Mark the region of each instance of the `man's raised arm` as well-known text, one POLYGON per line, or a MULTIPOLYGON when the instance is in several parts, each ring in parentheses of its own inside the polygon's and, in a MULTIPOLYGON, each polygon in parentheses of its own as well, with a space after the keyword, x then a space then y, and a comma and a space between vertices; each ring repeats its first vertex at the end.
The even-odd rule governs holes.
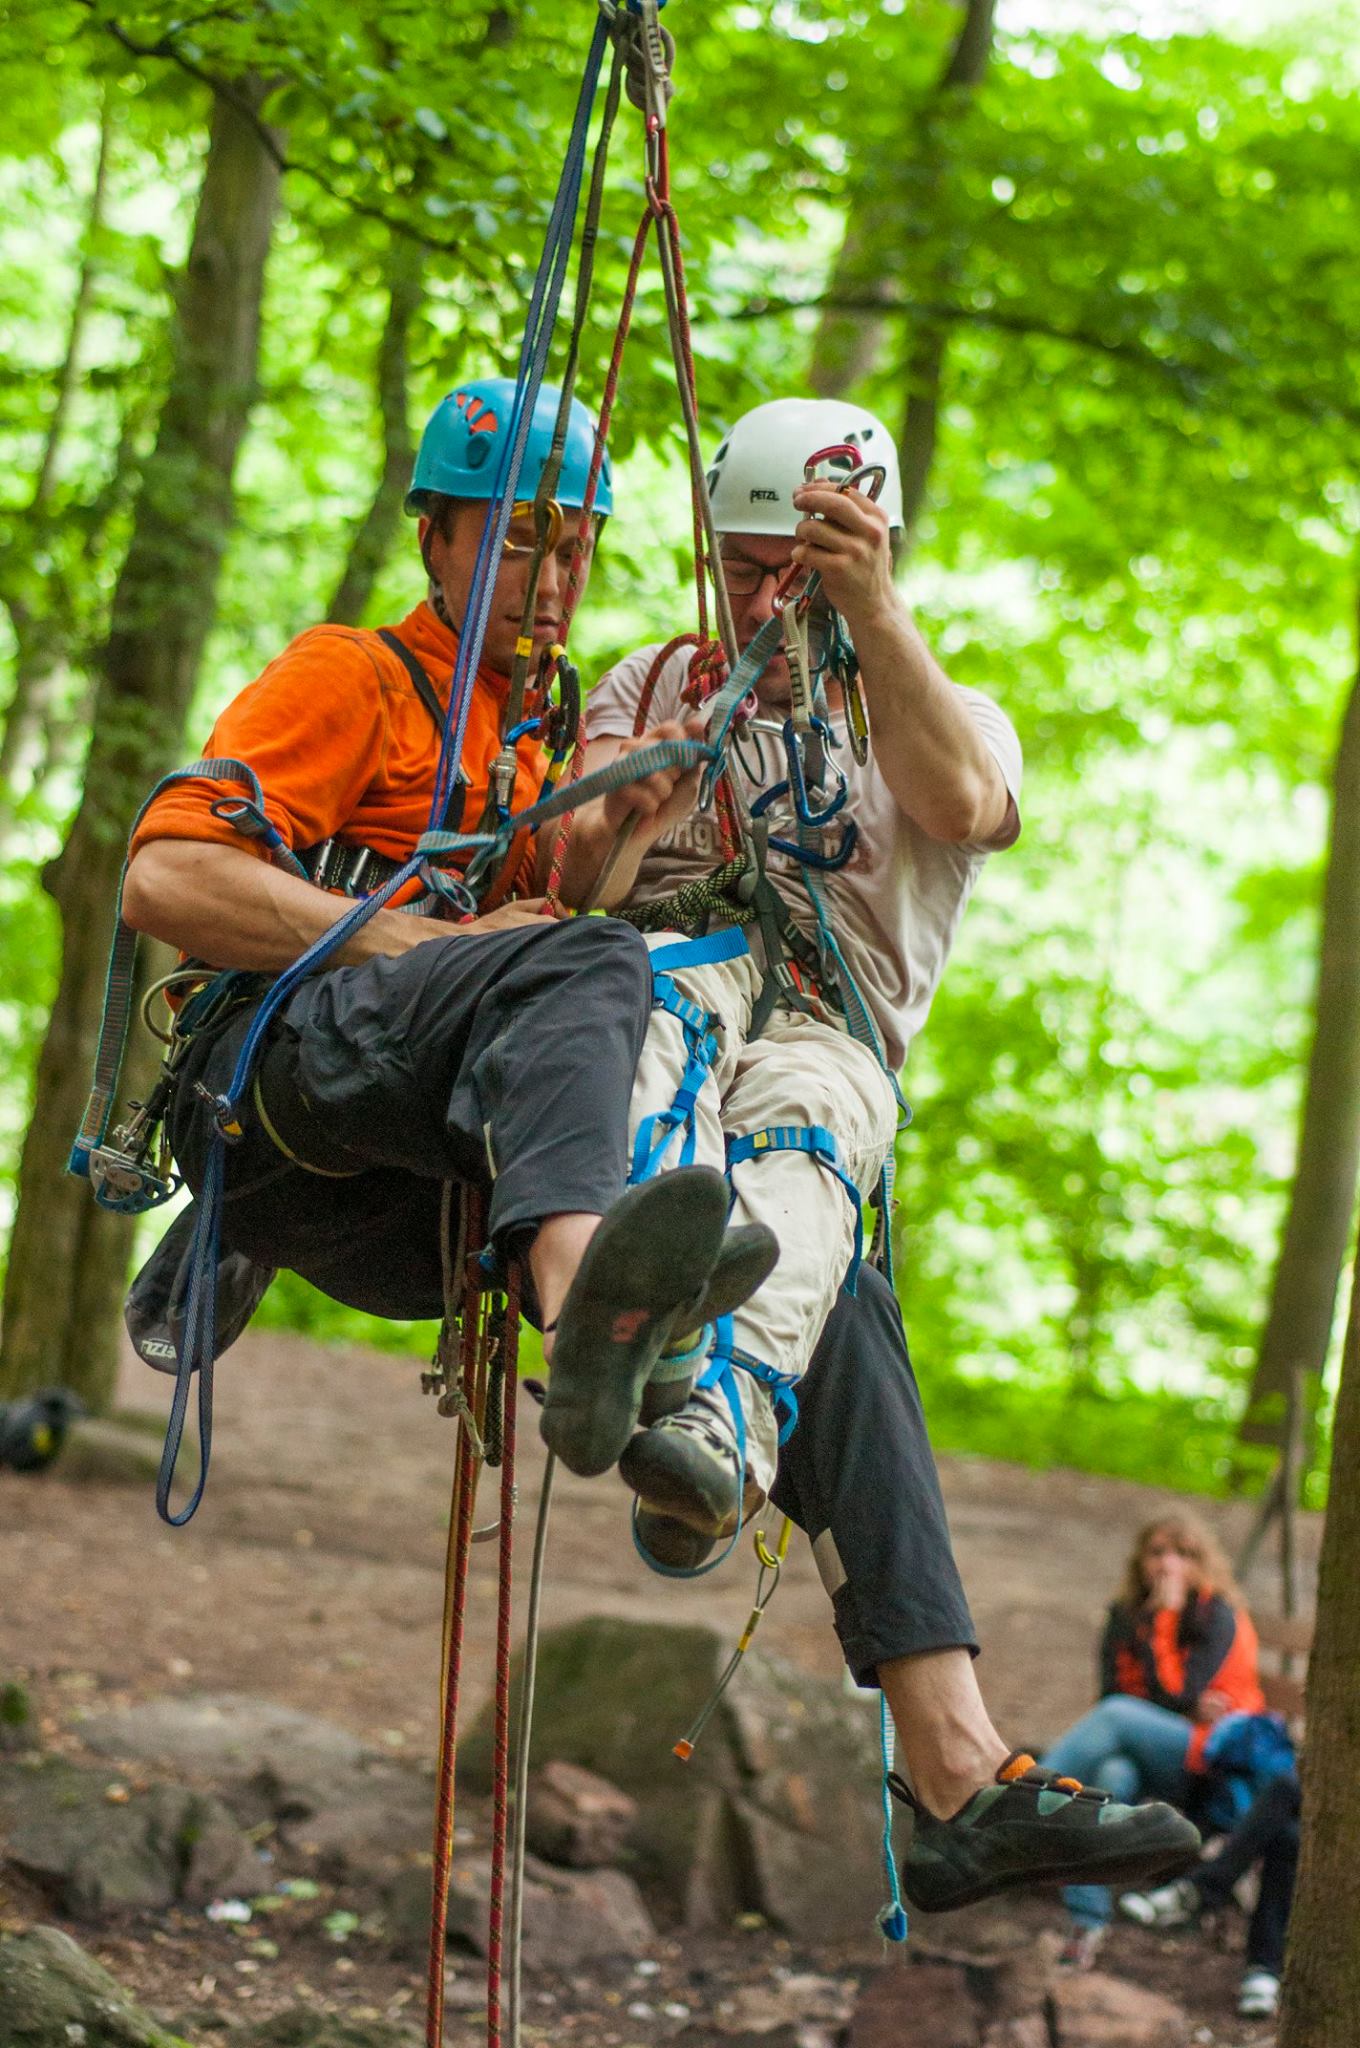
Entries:
POLYGON ((827 599, 844 616, 856 649, 870 715, 872 752, 885 781, 902 810, 936 840, 956 842, 987 841, 1001 829, 1011 800, 1001 770, 970 716, 962 696, 931 653, 893 581, 887 514, 859 491, 839 492, 829 484, 813 483, 794 493, 793 502, 802 514, 793 559, 820 572, 827 599))

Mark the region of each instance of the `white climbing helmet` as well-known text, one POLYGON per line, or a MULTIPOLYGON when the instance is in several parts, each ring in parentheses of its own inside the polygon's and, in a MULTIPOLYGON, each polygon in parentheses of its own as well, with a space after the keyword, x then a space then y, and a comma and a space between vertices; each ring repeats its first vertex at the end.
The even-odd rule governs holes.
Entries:
POLYGON ((715 527, 719 532, 785 536, 792 535, 801 517, 792 502, 792 493, 803 484, 805 461, 820 448, 849 443, 863 451, 863 462, 883 464, 887 474, 879 499, 894 529, 903 526, 902 488, 897 454, 892 435, 878 418, 862 407, 837 400, 786 398, 764 403, 742 416, 718 448, 707 476, 715 527))

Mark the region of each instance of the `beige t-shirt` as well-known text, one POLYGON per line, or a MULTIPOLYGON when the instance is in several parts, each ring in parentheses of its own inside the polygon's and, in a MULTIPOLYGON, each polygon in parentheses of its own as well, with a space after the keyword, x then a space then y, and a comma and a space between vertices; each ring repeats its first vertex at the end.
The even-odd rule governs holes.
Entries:
MULTIPOLYGON (((891 1069, 900 1069, 911 1040, 923 1025, 965 907, 988 853, 1009 846, 1018 836, 1022 754, 1016 731, 1000 708, 980 690, 954 685, 1004 778, 1012 800, 998 833, 987 843, 954 844, 933 839, 900 809, 870 753, 864 765, 854 762, 842 719, 832 718, 832 733, 843 742, 829 757, 847 775, 848 799, 842 814, 858 825, 858 840, 845 867, 817 878, 828 920, 883 1039, 891 1069)), ((716 818, 711 811, 692 813, 646 853, 630 901, 636 904, 663 897, 720 865, 723 854, 716 818)), ((600 680, 588 697, 585 714, 588 738, 632 736, 637 705, 657 646, 632 652, 600 680)), ((783 747, 775 735, 747 732, 729 752, 729 768, 749 802, 786 775, 783 747)), ((800 929, 816 939, 816 916, 796 861, 771 848, 767 869, 800 929)), ((688 676, 689 648, 682 648, 667 660, 649 710, 649 725, 686 715, 681 698, 688 676)), ((797 840, 792 803, 781 798, 768 813, 772 835, 797 840)), ((837 824, 826 835, 830 847, 837 845, 837 824)))

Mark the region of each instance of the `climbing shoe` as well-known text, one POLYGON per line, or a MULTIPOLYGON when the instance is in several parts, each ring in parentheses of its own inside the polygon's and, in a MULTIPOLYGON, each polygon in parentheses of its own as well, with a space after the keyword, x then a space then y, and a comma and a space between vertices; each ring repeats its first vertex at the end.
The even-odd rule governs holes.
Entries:
POLYGON ((643 1391, 674 1329, 676 1313, 701 1300, 723 1245, 728 1203, 726 1183, 716 1170, 698 1166, 677 1169, 628 1190, 603 1218, 585 1252, 559 1314, 540 1428, 544 1441, 575 1474, 594 1477, 616 1463, 638 1421, 643 1391))
POLYGON ((620 1474, 641 1500, 637 1531, 639 1543, 651 1558, 674 1569, 692 1569, 718 1541, 731 1537, 764 1497, 762 1489, 746 1476, 741 1465, 735 1423, 726 1396, 717 1388, 697 1388, 678 1413, 665 1417, 634 1436, 619 1460, 620 1474))
POLYGON ((1028 1754, 1015 1751, 1001 1766, 994 1782, 980 1789, 951 1818, 941 1821, 920 1805, 905 1782, 895 1774, 888 1780, 894 1795, 914 1811, 913 1837, 901 1867, 902 1889, 911 1904, 923 1911, 942 1912, 968 1905, 1004 1890, 1055 1883, 1131 1883, 1169 1877, 1193 1863, 1201 1847, 1198 1830, 1172 1807, 1159 1801, 1133 1806, 1116 1803, 1108 1793, 1038 1766, 1028 1754))
POLYGON ((779 1242, 767 1225, 756 1223, 727 1229, 714 1266, 699 1301, 677 1311, 667 1343, 643 1394, 640 1419, 645 1426, 683 1407, 707 1352, 707 1325, 740 1307, 768 1278, 779 1258, 779 1242))

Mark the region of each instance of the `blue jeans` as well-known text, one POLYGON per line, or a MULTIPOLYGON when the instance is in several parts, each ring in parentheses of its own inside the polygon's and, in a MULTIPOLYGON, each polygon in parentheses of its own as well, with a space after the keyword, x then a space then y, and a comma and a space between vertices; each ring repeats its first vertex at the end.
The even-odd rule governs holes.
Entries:
MULTIPOLYGON (((1182 1803, 1186 1789, 1185 1759, 1192 1727, 1189 1719, 1136 1696, 1108 1695, 1058 1739, 1041 1760, 1045 1766, 1105 1790, 1123 1804, 1150 1797, 1182 1803)), ((1111 1918, 1112 1902, 1108 1887, 1078 1884, 1064 1888, 1063 1899, 1074 1921, 1083 1926, 1104 1926, 1111 1918)))

